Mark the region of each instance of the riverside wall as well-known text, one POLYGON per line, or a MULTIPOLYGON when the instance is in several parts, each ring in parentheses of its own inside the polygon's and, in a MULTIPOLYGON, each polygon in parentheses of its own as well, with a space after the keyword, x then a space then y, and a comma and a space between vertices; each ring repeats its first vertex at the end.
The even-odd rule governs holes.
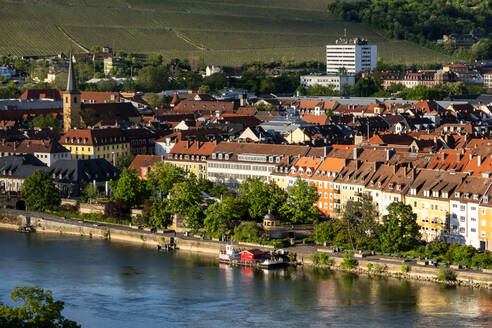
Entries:
MULTIPOLYGON (((217 255, 219 251, 225 249, 226 243, 210 240, 200 240, 176 236, 172 234, 152 233, 148 231, 134 229, 122 226, 68 219, 52 216, 47 217, 43 214, 30 213, 27 220, 35 228, 37 233, 53 233, 83 236, 142 245, 152 248, 170 242, 170 238, 173 238, 179 250, 217 255)), ((370 274, 426 281, 434 281, 439 272, 438 268, 431 266, 427 266, 405 263, 408 267, 408 272, 402 273, 402 260, 388 258, 384 259, 356 258, 359 265, 355 268, 347 271, 364 274, 370 274), (368 271, 368 266, 372 265, 372 269, 368 271)), ((492 288, 492 273, 468 270, 453 270, 457 276, 457 284, 478 287, 492 288)), ((26 224, 26 214, 20 214, 12 211, 8 212, 0 211, 0 228, 15 230, 26 224)), ((272 246, 264 246, 255 244, 246 243, 235 245, 242 248, 259 248, 268 251, 272 246)), ((343 270, 340 265, 344 259, 339 256, 329 256, 335 262, 331 269, 343 270)), ((302 259, 304 265, 315 266, 310 258, 306 257, 302 259)), ((318 249, 318 253, 327 251, 318 249)), ((296 252, 295 248, 291 251, 296 252)))

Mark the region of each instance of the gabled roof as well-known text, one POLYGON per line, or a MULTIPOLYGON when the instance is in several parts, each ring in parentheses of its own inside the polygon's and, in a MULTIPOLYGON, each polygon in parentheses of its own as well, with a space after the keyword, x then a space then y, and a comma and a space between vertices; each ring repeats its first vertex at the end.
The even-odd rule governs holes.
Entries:
POLYGON ((45 164, 31 154, 26 155, 10 156, 0 158, 0 177, 15 178, 24 179, 30 176, 37 170, 42 170, 46 171, 48 168, 45 164))
POLYGON ((140 154, 136 155, 129 167, 134 168, 138 170, 143 167, 149 167, 153 165, 155 163, 162 161, 162 157, 161 156, 151 155, 143 155, 140 154))
POLYGON ((59 160, 52 164, 49 169, 48 172, 56 182, 61 182, 76 183, 96 181, 106 181, 118 179, 120 171, 105 159, 99 158, 97 159, 75 160, 59 160))

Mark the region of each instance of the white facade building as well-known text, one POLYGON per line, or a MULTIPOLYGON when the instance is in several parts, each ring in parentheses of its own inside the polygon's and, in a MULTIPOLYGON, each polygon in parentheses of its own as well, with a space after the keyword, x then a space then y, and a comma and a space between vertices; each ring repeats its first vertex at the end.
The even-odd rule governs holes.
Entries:
POLYGON ((305 75, 300 77, 300 84, 305 88, 316 85, 320 85, 324 87, 333 86, 334 90, 341 91, 342 86, 347 85, 353 86, 355 83, 355 76, 335 75, 305 75))
POLYGON ((375 68, 377 63, 377 45, 368 45, 366 40, 340 38, 335 45, 326 45, 326 60, 327 66, 326 71, 328 75, 338 74, 340 69, 345 68, 348 74, 356 74, 365 70, 371 70, 375 68))
POLYGON ((168 137, 164 137, 155 141, 155 155, 160 156, 167 156, 176 143, 176 139, 174 138, 168 137))

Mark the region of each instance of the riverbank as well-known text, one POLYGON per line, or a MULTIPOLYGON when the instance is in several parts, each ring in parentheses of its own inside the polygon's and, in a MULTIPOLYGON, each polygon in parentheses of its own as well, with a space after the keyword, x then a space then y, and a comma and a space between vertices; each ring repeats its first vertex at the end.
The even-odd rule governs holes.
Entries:
MULTIPOLYGON (((207 254, 217 256, 219 250, 225 249, 226 243, 213 240, 205 240, 189 237, 171 232, 167 233, 163 232, 155 233, 148 231, 119 225, 86 221, 60 217, 42 213, 29 213, 12 210, 0 210, 0 228, 14 230, 27 223, 35 227, 38 233, 52 233, 85 236, 91 238, 104 239, 141 245, 152 248, 168 243, 173 239, 177 246, 179 251, 207 254)), ((373 256, 357 258, 358 266, 352 269, 344 269, 341 265, 343 259, 341 254, 337 255, 329 254, 334 263, 330 266, 322 265, 315 265, 310 255, 330 252, 325 248, 318 248, 314 246, 300 245, 288 248, 289 252, 296 254, 298 263, 310 267, 325 268, 333 270, 348 271, 361 274, 382 276, 423 281, 428 281, 479 288, 492 288, 492 274, 488 272, 456 269, 452 271, 456 274, 456 281, 439 282, 435 279, 439 274, 439 268, 410 261, 403 263, 401 259, 385 256, 373 256)), ((266 251, 272 247, 252 244, 239 244, 234 245, 239 248, 259 248, 266 251)))

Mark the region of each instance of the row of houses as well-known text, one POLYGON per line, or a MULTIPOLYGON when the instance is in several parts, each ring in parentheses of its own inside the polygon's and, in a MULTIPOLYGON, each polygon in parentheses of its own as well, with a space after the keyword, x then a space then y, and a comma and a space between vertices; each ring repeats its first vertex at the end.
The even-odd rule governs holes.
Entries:
POLYGON ((334 145, 327 147, 315 147, 300 145, 286 145, 234 142, 206 142, 182 140, 175 143, 166 156, 141 155, 136 157, 132 164, 144 179, 155 162, 164 161, 177 166, 202 178, 206 178, 215 183, 225 185, 235 191, 246 178, 255 178, 274 183, 286 191, 300 178, 316 186, 319 198, 315 205, 325 216, 336 217, 347 201, 357 201, 370 196, 377 209, 379 218, 386 214, 388 205, 399 201, 410 205, 417 216, 423 237, 427 241, 439 239, 459 243, 472 245, 477 248, 492 249, 492 211, 490 199, 492 195, 492 144, 486 141, 481 143, 482 147, 475 147, 478 143, 470 143, 471 148, 459 150, 444 150, 440 152, 415 152, 402 148, 398 149, 387 145, 334 145))

